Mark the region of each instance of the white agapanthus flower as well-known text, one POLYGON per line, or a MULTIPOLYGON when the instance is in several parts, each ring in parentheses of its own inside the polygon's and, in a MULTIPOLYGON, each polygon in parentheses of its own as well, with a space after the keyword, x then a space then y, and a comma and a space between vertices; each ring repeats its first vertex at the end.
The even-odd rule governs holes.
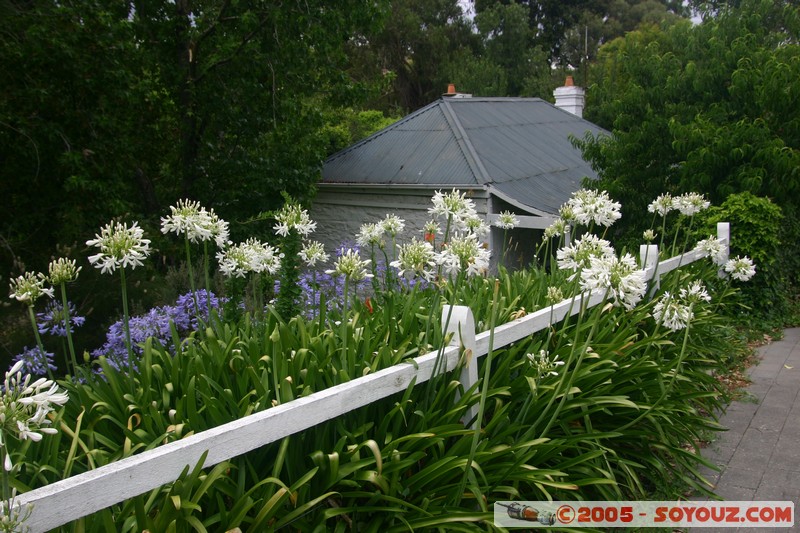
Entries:
POLYGON ((498 214, 498 218, 495 220, 494 225, 502 229, 506 230, 513 229, 519 225, 519 220, 514 213, 508 211, 504 211, 498 214))
MULTIPOLYGON (((68 395, 64 392, 60 391, 58 386, 54 381, 43 378, 39 378, 32 382, 30 374, 23 376, 21 370, 24 365, 24 361, 19 361, 6 372, 2 394, 0 398, 0 426, 5 434, 11 434, 22 440, 31 440, 38 443, 42 438, 43 434, 54 434, 58 431, 48 426, 52 423, 47 416, 57 406, 64 405, 68 400, 68 395)), ((10 470, 9 454, 5 453, 8 463, 4 466, 6 470, 10 470)), ((0 445, 5 446, 6 442, 0 442, 0 445)))
POLYGON ((706 201, 702 194, 691 192, 693 193, 686 193, 673 198, 673 206, 682 214, 690 217, 707 208, 710 206, 710 202, 706 201))
POLYGON ((490 252, 479 243, 475 234, 454 236, 447 245, 447 247, 436 255, 436 262, 449 274, 455 274, 462 271, 466 272, 468 276, 479 275, 483 275, 488 271, 490 256, 490 252))
POLYGON ((395 215, 388 215, 381 221, 380 225, 384 232, 393 237, 395 237, 400 234, 404 230, 405 226, 405 221, 397 216, 395 215))
POLYGON ((250 268, 251 260, 248 248, 239 243, 239 244, 232 245, 221 251, 217 252, 216 257, 219 264, 219 268, 223 275, 229 278, 234 277, 243 278, 246 274, 250 272, 250 268))
POLYGON ((307 236, 316 229, 316 222, 312 221, 307 211, 298 204, 293 202, 287 202, 275 215, 277 222, 273 229, 279 235, 286 237, 293 230, 297 231, 300 235, 307 236))
POLYGON ((648 229, 643 232, 643 239, 644 241, 649 243, 654 241, 657 235, 652 229, 648 229))
POLYGON ((610 226, 621 217, 620 209, 621 204, 610 199, 606 191, 600 192, 588 189, 581 189, 573 193, 567 204, 568 208, 567 211, 571 210, 574 220, 579 224, 585 225, 594 224, 606 227, 610 226))
POLYGON ((563 248, 557 250, 557 264, 560 269, 569 269, 575 271, 588 267, 592 257, 610 257, 614 255, 614 251, 609 241, 588 233, 583 235, 573 243, 563 248))
POLYGON ((11 279, 9 285, 10 292, 9 297, 24 303, 31 305, 39 298, 44 295, 53 298, 53 287, 45 287, 45 283, 48 278, 41 273, 26 272, 21 276, 11 279))
POLYGON ((59 285, 63 283, 69 283, 77 280, 79 272, 81 271, 82 267, 76 266, 76 261, 65 258, 60 258, 50 262, 48 266, 48 278, 51 284, 55 285, 59 285))
POLYGON ((143 261, 150 253, 150 240, 144 238, 144 232, 135 221, 130 227, 125 223, 108 223, 94 239, 86 241, 87 246, 93 246, 100 249, 100 253, 88 257, 89 262, 104 273, 114 272, 118 268, 135 267, 143 265, 143 261))
POLYGON ((548 304, 552 305, 560 302, 564 300, 563 291, 559 287, 553 286, 548 286, 546 294, 546 300, 548 304))
POLYGON ((594 256, 589 258, 589 266, 581 271, 581 290, 586 291, 597 289, 606 289, 616 305, 621 305, 629 310, 633 309, 645 294, 647 285, 644 271, 639 269, 635 259, 629 253, 619 258, 613 255, 603 256, 594 256))
POLYGON ((679 294, 680 298, 685 302, 689 304, 695 304, 701 302, 711 302, 711 297, 708 293, 704 284, 699 280, 695 280, 687 287, 680 289, 679 294))
POLYGON ((326 271, 327 274, 342 276, 351 281, 360 281, 366 278, 372 278, 374 274, 368 273, 367 268, 371 262, 370 260, 362 260, 357 250, 350 249, 342 250, 341 254, 334 263, 334 268, 326 271))
POLYGON ((490 228, 478 214, 474 214, 460 220, 458 226, 458 230, 474 234, 479 240, 485 237, 489 234, 490 228))
POLYGON ((197 233, 197 238, 203 242, 213 240, 217 247, 221 249, 228 245, 229 241, 229 226, 228 222, 222 219, 215 213, 213 209, 207 211, 202 208, 196 231, 197 233))
POLYGON ((544 230, 544 240, 559 236, 559 237, 567 232, 569 228, 569 226, 563 218, 559 217, 549 226, 544 230))
POLYGON ((385 245, 384 236, 385 231, 383 227, 380 223, 366 223, 361 225, 360 230, 356 237, 356 241, 360 246, 365 247, 377 246, 382 249, 385 245))
POLYGON ((170 207, 171 215, 161 218, 161 232, 165 234, 172 233, 179 235, 184 235, 191 243, 214 241, 219 248, 223 248, 227 245, 229 236, 228 223, 217 216, 213 209, 207 210, 196 201, 186 199, 177 201, 175 206, 170 207))
POLYGON ((525 355, 531 365, 536 371, 538 375, 538 379, 548 376, 558 376, 559 374, 557 368, 566 364, 562 361, 559 361, 557 354, 551 359, 548 351, 542 349, 537 354, 529 353, 525 355))
POLYGON ((704 257, 710 257, 713 263, 719 266, 723 266, 727 260, 727 248, 723 240, 711 236, 707 239, 704 239, 698 242, 694 249, 704 257))
POLYGON ((315 267, 317 263, 326 263, 329 259, 329 255, 325 252, 323 243, 316 241, 311 241, 304 244, 299 254, 301 258, 309 268, 315 267))
POLYGON ((665 291, 653 309, 653 316, 657 323, 662 324, 672 331, 677 331, 686 328, 690 322, 694 318, 694 314, 690 305, 686 305, 669 293, 665 291))
POLYGON ((648 212, 655 213, 663 217, 676 208, 673 201, 673 197, 668 193, 660 195, 648 205, 648 212))
POLYGON ((278 252, 277 249, 254 238, 250 238, 242 244, 247 247, 250 260, 250 271, 257 273, 266 273, 274 275, 280 270, 281 260, 285 255, 278 252))
POLYGON ((220 270, 226 277, 236 277, 243 278, 249 273, 267 273, 274 276, 278 271, 284 254, 278 253, 275 248, 254 238, 251 238, 244 242, 233 245, 216 254, 220 270))
POLYGON ((740 281, 748 281, 756 274, 756 268, 752 260, 746 256, 742 257, 738 256, 729 260, 724 266, 724 271, 728 273, 734 279, 740 281))
POLYGON ((474 202, 466 197, 466 193, 462 193, 454 188, 450 193, 443 193, 437 190, 432 199, 433 206, 427 210, 433 215, 439 217, 456 219, 465 218, 475 213, 475 207, 474 202))
POLYGON ((186 199, 182 199, 177 201, 176 205, 170 207, 171 213, 169 216, 161 218, 161 229, 162 233, 174 233, 177 235, 188 235, 193 232, 196 220, 200 213, 201 207, 199 202, 186 199))
POLYGON ((413 277, 418 277, 429 281, 433 279, 434 275, 434 269, 436 265, 434 249, 430 242, 417 240, 417 238, 413 238, 411 242, 401 245, 399 251, 397 260, 390 263, 391 266, 397 269, 400 276, 413 277))

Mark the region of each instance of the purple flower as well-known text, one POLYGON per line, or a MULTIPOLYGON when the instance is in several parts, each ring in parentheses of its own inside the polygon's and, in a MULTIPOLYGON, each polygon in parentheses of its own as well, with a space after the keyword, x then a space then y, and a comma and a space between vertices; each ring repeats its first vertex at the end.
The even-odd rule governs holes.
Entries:
MULTIPOLYGON (((45 334, 49 334, 57 336, 66 337, 66 321, 67 315, 64 311, 63 305, 59 302, 54 300, 48 303, 44 311, 36 314, 37 320, 37 326, 40 333, 45 334)), ((86 317, 78 316, 75 306, 72 302, 68 302, 67 305, 71 330, 83 325, 86 317)))
POLYGON ((47 367, 54 372, 57 368, 53 362, 54 354, 49 352, 45 352, 43 357, 38 347, 28 348, 27 346, 23 348, 23 352, 19 354, 14 358, 12 366, 18 362, 23 360, 23 365, 22 370, 23 374, 29 374, 32 376, 38 376, 42 377, 47 375, 47 367))
MULTIPOLYGON (((129 325, 132 348, 135 355, 141 356, 144 344, 150 337, 163 346, 172 348, 172 325, 181 337, 187 336, 198 328, 198 316, 195 312, 194 298, 191 292, 178 297, 175 305, 168 305, 152 308, 147 313, 130 318, 129 325)), ((106 356, 111 366, 119 370, 123 370, 136 365, 135 361, 128 361, 124 327, 121 320, 111 325, 107 331, 105 344, 91 353, 93 357, 106 356)), ((223 302, 212 293, 207 294, 205 290, 198 290, 196 294, 200 316, 200 320, 208 321, 209 299, 212 307, 217 310, 223 302)))

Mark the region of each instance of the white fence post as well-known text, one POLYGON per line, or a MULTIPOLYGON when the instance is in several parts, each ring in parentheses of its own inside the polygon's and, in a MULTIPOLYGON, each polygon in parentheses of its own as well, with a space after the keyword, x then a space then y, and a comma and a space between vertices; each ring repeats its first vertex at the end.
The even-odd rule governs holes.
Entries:
MULTIPOLYGON (((717 239, 725 241, 724 250, 724 260, 723 265, 729 260, 730 254, 730 222, 717 222, 717 239)), ((719 277, 725 277, 724 269, 720 266, 719 273, 719 277)))
POLYGON ((648 244, 640 245, 640 263, 645 273, 646 280, 650 280, 655 276, 657 267, 659 260, 659 254, 658 245, 648 244))
MULTIPOLYGON (((465 391, 478 382, 478 369, 476 351, 475 321, 470 308, 465 306, 445 306, 442 315, 442 327, 445 335, 453 333, 450 343, 451 346, 459 346, 463 348, 465 363, 462 369, 459 379, 465 391)), ((477 421, 478 404, 473 404, 462 418, 463 424, 473 420, 473 426, 477 421)))

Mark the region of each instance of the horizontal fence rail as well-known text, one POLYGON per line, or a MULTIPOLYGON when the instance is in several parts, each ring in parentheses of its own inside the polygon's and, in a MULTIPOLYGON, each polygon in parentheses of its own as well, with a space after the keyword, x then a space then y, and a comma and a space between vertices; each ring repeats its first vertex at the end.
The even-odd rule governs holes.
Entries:
MULTIPOLYGON (((450 346, 356 379, 291 401, 115 462, 19 495, 14 503, 22 507, 32 505, 31 514, 24 524, 34 533, 47 531, 172 482, 178 478, 186 467, 193 468, 207 452, 203 467, 209 467, 305 430, 316 425, 405 390, 412 383, 424 383, 437 373, 456 369, 462 352, 467 356, 460 378, 465 390, 477 382, 477 359, 488 353, 492 334, 494 350, 505 347, 604 301, 605 291, 596 289, 545 308, 477 335, 471 311, 465 306, 445 306, 442 318, 443 331, 454 334, 450 346)), ((648 281, 700 259, 701 255, 694 251, 659 262, 657 246, 641 250, 641 259, 648 281)), ((721 222, 718 226, 718 238, 729 243, 729 225, 721 222)), ((464 416, 464 423, 475 419, 477 405, 464 416)))

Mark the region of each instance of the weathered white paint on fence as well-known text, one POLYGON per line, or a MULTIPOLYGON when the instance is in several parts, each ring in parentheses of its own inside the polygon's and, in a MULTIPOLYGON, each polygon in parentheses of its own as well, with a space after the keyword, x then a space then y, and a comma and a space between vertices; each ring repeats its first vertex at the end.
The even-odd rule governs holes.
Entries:
MULTIPOLYGON (((477 358, 488 354, 491 331, 475 335, 473 314, 467 307, 455 306, 449 312, 447 307, 442 319, 444 331, 455 333, 451 346, 418 357, 409 363, 402 363, 217 427, 20 495, 16 502, 19 506, 33 505, 32 513, 26 523, 33 533, 44 532, 176 480, 186 466, 195 467, 204 453, 209 452, 203 466, 209 467, 286 437, 406 389, 413 379, 418 384, 429 380, 435 371, 451 371, 457 367, 462 346, 470 350, 469 365, 462 370, 461 381, 466 389, 477 381, 477 358)), ((492 348, 498 349, 525 338, 585 309, 604 302, 605 290, 596 290, 561 302, 495 328, 492 348)), ((690 252, 657 264, 649 273, 650 277, 668 272, 698 259, 699 253, 690 252)), ((718 237, 728 239, 727 228, 718 227, 718 237)))

